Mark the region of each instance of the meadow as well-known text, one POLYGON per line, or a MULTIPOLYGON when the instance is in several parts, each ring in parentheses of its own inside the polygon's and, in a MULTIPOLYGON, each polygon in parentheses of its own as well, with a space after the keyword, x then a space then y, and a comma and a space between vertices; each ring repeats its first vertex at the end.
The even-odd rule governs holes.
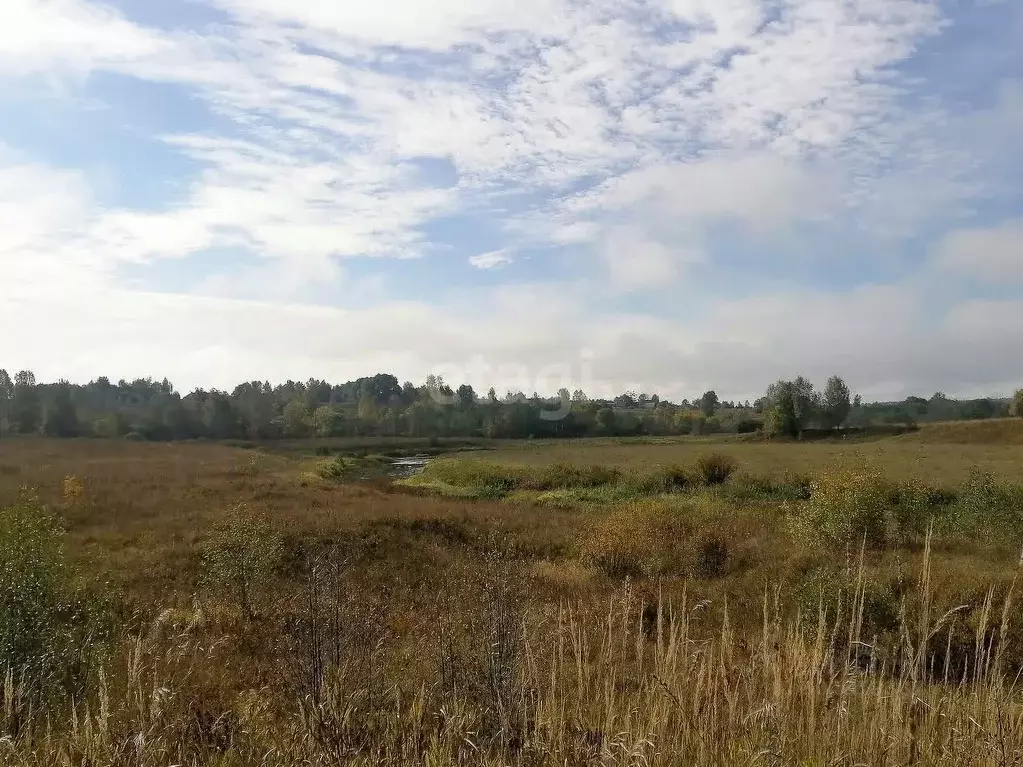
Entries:
POLYGON ((1015 588, 1023 541, 1023 421, 927 427, 916 434, 865 441, 767 442, 728 438, 479 443, 488 449, 441 456, 416 477, 393 481, 372 446, 297 444, 278 451, 209 444, 18 438, 0 442, 0 661, 7 671, 0 695, 0 765, 451 765, 1014 764, 1023 760, 1023 621, 1015 588))

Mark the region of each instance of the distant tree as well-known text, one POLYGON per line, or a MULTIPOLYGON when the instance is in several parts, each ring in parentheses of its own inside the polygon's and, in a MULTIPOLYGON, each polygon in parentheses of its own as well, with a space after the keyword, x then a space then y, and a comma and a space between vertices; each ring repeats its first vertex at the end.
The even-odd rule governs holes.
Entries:
POLYGON ((611 408, 605 407, 598 410, 596 414, 596 424, 600 433, 607 435, 614 435, 617 431, 617 420, 614 412, 611 408))
POLYGON ((763 410, 766 431, 771 434, 794 437, 798 436, 801 429, 796 402, 796 388, 794 382, 788 381, 778 381, 769 387, 764 399, 763 410))
POLYGON ((852 406, 853 408, 858 409, 862 407, 862 397, 860 394, 856 394, 853 399, 852 406))
POLYGON ((815 394, 813 384, 806 378, 799 376, 793 382, 793 397, 799 431, 808 428, 819 415, 821 407, 820 398, 815 394))
POLYGON ((47 403, 42 428, 44 434, 54 437, 75 437, 80 435, 80 426, 77 412, 72 397, 70 383, 63 380, 58 383, 50 401, 47 403))
POLYGON ((699 409, 705 418, 711 418, 718 408, 720 401, 715 391, 711 390, 704 393, 699 402, 699 409))
POLYGON ((42 412, 41 401, 34 374, 30 371, 24 370, 16 374, 13 384, 10 419, 16 432, 26 434, 38 432, 42 419, 42 412))
POLYGON ((291 438, 301 438, 307 436, 310 428, 311 413, 303 398, 297 397, 288 402, 284 407, 281 416, 282 427, 284 436, 291 438))
POLYGON ((202 420, 207 430, 209 436, 215 439, 234 439, 244 436, 244 430, 242 421, 229 395, 225 392, 214 390, 206 394, 202 415, 202 420))
POLYGON ((822 396, 821 411, 821 419, 825 428, 832 429, 840 427, 848 419, 851 409, 850 390, 840 376, 832 376, 828 381, 822 396))
POLYGON ((473 387, 468 384, 462 384, 457 389, 456 394, 457 404, 463 408, 469 408, 474 406, 477 401, 477 397, 473 387))
POLYGON ((627 392, 614 398, 613 403, 615 407, 622 409, 631 409, 636 407, 636 395, 632 392, 627 392))
POLYGON ((1012 412, 1014 416, 1023 418, 1023 389, 1021 389, 1016 391, 1012 399, 1012 412))
POLYGON ((342 409, 333 405, 322 405, 313 412, 311 419, 311 425, 316 435, 323 438, 342 435, 345 419, 342 409))
POLYGON ((0 437, 10 428, 9 423, 10 413, 14 390, 14 384, 6 370, 0 368, 0 437))
POLYGON ((488 404, 493 405, 497 404, 498 400, 495 387, 490 387, 487 394, 487 400, 488 404))
POLYGON ((765 419, 765 429, 770 433, 796 437, 818 417, 821 411, 821 400, 814 392, 812 384, 801 376, 793 381, 779 381, 769 387, 763 402, 763 412, 765 419))
POLYGON ((580 389, 578 389, 573 392, 572 397, 572 403, 583 403, 588 401, 588 398, 585 392, 580 389))

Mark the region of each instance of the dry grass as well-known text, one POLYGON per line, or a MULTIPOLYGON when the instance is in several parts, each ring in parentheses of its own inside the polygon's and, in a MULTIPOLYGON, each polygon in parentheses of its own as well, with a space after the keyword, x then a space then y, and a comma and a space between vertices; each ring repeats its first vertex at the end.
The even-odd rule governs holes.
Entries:
POLYGON ((1019 479, 1023 474, 1023 439, 992 443, 986 441, 988 424, 977 424, 986 434, 966 443, 972 425, 946 431, 942 426, 924 427, 919 433, 879 440, 840 442, 747 442, 731 439, 676 439, 634 444, 607 440, 580 440, 553 442, 514 443, 488 453, 486 459, 501 463, 540 466, 555 462, 612 466, 630 469, 653 465, 691 465, 702 455, 714 451, 726 453, 737 461, 741 470, 749 473, 778 475, 788 472, 816 473, 837 468, 873 468, 894 479, 916 479, 954 483, 963 481, 976 466, 1005 479, 1019 479))
POLYGON ((218 661, 221 650, 204 639, 200 617, 170 632, 159 623, 129 647, 122 667, 101 682, 95 706, 79 708, 63 725, 43 724, 23 716, 13 676, 6 681, 0 731, 17 733, 0 741, 4 764, 38 767, 69 764, 153 766, 171 764, 262 765, 626 765, 851 764, 1006 765, 1016 763, 1023 748, 1023 697, 1006 676, 1000 641, 1012 628, 1012 594, 999 602, 989 594, 973 634, 975 657, 961 662, 948 654, 955 614, 933 611, 926 556, 917 589, 901 620, 902 642, 889 654, 863 630, 862 617, 866 594, 859 586, 851 589, 849 619, 830 619, 822 609, 808 621, 787 621, 768 590, 758 609, 759 630, 745 638, 733 631, 727 611, 719 611, 709 634, 696 622, 711 606, 688 600, 645 602, 626 589, 597 614, 582 605, 557 608, 538 625, 501 602, 480 606, 491 614, 476 638, 483 662, 477 686, 468 655, 440 669, 432 686, 380 685, 355 658, 363 646, 319 676, 308 697, 285 703, 261 690, 246 690, 218 708, 181 706, 181 698, 195 694, 195 667, 218 661))
MULTIPOLYGON (((641 497, 579 498, 606 489, 563 487, 564 481, 597 483, 598 470, 545 469, 502 500, 438 497, 377 482, 346 484, 317 477, 314 457, 266 454, 214 445, 163 445, 91 441, 0 441, 0 506, 14 501, 20 485, 32 485, 66 520, 68 552, 81 580, 114 599, 122 629, 89 696, 52 703, 47 716, 22 706, 15 674, 0 693, 0 765, 46 765, 451 765, 1014 764, 1023 754, 1023 700, 1012 681, 1023 664, 1023 633, 1014 590, 1020 546, 954 537, 886 542, 873 550, 797 537, 791 515, 810 504, 737 483, 641 497), (243 507, 272 521, 283 542, 281 564, 254 602, 253 617, 202 583, 200 549, 229 509, 243 507)), ((954 483, 977 463, 1004 477, 1019 476, 1020 454, 1016 446, 934 444, 904 438, 848 445, 692 441, 660 445, 624 445, 598 441, 507 446, 486 458, 535 467, 558 459, 581 466, 618 465, 626 479, 651 463, 694 466, 698 457, 716 450, 736 458, 747 475, 863 466, 869 456, 891 477, 924 477, 934 484, 954 483)))
POLYGON ((902 440, 912 440, 927 443, 947 443, 963 445, 974 444, 997 446, 1002 445, 1023 446, 1023 418, 1013 418, 970 421, 945 422, 924 425, 917 433, 901 437, 902 440))

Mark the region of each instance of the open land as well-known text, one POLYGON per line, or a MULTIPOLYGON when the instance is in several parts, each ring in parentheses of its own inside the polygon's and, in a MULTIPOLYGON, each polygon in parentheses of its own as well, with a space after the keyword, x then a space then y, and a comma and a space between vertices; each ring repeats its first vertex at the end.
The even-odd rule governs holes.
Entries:
POLYGON ((368 444, 323 446, 311 441, 273 450, 211 444, 20 438, 0 441, 0 485, 6 577, 0 644, 9 668, 0 711, 0 763, 21 765, 314 764, 1013 764, 1023 755, 1023 697, 1014 681, 1023 666, 1023 617, 1015 591, 1023 533, 1023 420, 928 426, 914 434, 863 441, 777 442, 721 438, 480 442, 481 451, 446 453, 409 480, 386 477, 388 462, 368 444))

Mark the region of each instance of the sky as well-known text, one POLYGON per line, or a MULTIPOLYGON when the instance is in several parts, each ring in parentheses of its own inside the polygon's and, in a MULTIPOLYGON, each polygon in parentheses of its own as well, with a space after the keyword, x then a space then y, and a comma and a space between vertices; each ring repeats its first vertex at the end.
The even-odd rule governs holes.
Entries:
POLYGON ((242 380, 347 380, 386 371, 416 383, 435 373, 451 383, 549 393, 563 385, 598 396, 632 389, 682 399, 713 388, 725 399, 756 397, 774 380, 804 375, 820 384, 837 373, 867 399, 896 399, 910 394, 1009 395, 1023 378, 1023 0, 237 0, 1 0, 0 5, 0 368, 35 370, 39 380, 168 377, 180 388, 231 388, 242 380))

